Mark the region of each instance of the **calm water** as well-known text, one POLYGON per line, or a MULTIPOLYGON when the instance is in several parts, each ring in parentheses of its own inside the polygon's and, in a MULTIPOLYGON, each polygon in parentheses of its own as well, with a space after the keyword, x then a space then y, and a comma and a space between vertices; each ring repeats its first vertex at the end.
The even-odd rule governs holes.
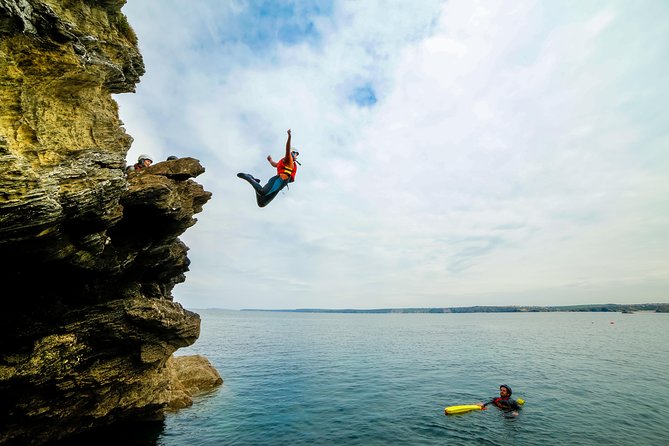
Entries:
POLYGON ((169 416, 163 425, 134 433, 125 444, 174 446, 221 445, 440 445, 452 444, 501 445, 669 445, 669 314, 635 313, 429 314, 316 314, 198 311, 202 318, 202 335, 195 345, 176 353, 207 355, 226 381, 217 391, 197 399, 194 406, 169 416), (497 395, 500 383, 507 383, 527 402, 518 418, 507 418, 497 409, 446 417, 442 411, 446 405, 474 403, 497 395))
POLYGON ((669 443, 669 314, 635 313, 433 314, 314 314, 202 311, 202 335, 195 345, 178 353, 207 355, 226 381, 218 391, 197 400, 195 406, 168 417, 156 443, 160 445, 304 445, 475 444, 664 445, 669 443), (446 405, 473 403, 495 396, 499 384, 507 382, 526 403, 519 418, 506 418, 497 409, 446 417, 442 412, 446 405))

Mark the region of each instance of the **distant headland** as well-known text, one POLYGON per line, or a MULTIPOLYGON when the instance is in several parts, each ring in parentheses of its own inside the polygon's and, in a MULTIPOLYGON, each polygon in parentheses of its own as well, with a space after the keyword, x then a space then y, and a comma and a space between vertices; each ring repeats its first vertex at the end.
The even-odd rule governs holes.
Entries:
POLYGON ((243 309, 240 311, 290 312, 303 313, 363 313, 367 314, 410 313, 506 313, 529 312, 612 312, 633 313, 638 311, 664 313, 669 313, 669 303, 646 303, 644 304, 594 304, 563 306, 480 306, 456 307, 410 308, 353 309, 322 309, 318 308, 292 309, 243 309))

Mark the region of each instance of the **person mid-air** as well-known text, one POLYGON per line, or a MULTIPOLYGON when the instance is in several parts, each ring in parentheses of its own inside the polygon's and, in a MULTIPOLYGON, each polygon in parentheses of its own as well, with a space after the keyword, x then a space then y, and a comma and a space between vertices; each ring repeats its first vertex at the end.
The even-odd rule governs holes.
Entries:
POLYGON ((258 207, 264 207, 271 202, 282 189, 289 183, 294 182, 297 169, 299 163, 296 158, 300 153, 291 147, 291 130, 287 129, 288 136, 285 151, 285 156, 276 163, 269 154, 267 158, 270 164, 277 169, 277 174, 268 180, 264 186, 260 186, 260 180, 249 174, 243 173, 238 173, 237 176, 249 182, 256 191, 256 196, 258 207))

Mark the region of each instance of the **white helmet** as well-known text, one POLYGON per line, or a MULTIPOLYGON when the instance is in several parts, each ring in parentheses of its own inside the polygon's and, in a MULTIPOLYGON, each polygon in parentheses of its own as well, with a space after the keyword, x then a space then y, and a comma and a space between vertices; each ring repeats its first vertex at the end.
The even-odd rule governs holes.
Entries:
POLYGON ((150 155, 144 154, 140 154, 138 158, 138 163, 142 163, 144 159, 145 160, 148 160, 152 162, 153 162, 152 158, 150 155))

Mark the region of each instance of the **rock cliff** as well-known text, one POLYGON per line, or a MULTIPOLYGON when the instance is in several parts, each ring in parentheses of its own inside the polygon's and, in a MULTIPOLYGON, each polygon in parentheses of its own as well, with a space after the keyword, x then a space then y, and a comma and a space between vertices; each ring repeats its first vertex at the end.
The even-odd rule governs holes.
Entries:
POLYGON ((125 0, 0 0, 0 266, 3 282, 0 297, 0 444, 39 444, 120 420, 161 418, 165 410, 190 405, 192 391, 214 387, 223 381, 204 357, 173 357, 175 350, 191 344, 199 337, 200 317, 172 300, 173 286, 184 281, 189 265, 186 246, 177 238, 196 221, 193 217, 212 196, 193 180, 205 170, 193 157, 163 162, 137 172, 125 173, 125 157, 133 140, 123 129, 112 93, 133 92, 144 70, 135 35, 121 11, 125 0))

